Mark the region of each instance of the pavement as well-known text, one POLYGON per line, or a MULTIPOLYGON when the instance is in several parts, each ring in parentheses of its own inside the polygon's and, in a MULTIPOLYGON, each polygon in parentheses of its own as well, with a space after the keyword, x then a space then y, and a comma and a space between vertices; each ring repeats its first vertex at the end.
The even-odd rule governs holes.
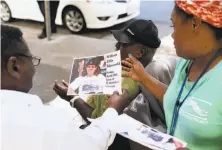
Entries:
MULTIPOLYGON (((31 28, 29 27, 19 26, 22 31, 23 31, 24 37, 32 53, 37 56, 41 57, 41 64, 36 67, 36 74, 34 78, 34 82, 33 87, 30 93, 35 94, 41 97, 44 103, 46 103, 50 101, 56 97, 56 95, 52 89, 54 84, 54 80, 60 80, 64 79, 64 80, 68 81, 72 63, 73 58, 97 55, 104 54, 115 50, 115 40, 111 38, 107 38, 101 39, 86 37, 78 35, 66 34, 53 34, 51 42, 46 40, 47 39, 41 40, 37 39, 37 35, 39 34, 39 29, 31 28)), ((156 53, 161 54, 166 54, 175 55, 175 52, 169 44, 170 42, 172 45, 172 41, 169 37, 165 37, 163 43, 156 53)))

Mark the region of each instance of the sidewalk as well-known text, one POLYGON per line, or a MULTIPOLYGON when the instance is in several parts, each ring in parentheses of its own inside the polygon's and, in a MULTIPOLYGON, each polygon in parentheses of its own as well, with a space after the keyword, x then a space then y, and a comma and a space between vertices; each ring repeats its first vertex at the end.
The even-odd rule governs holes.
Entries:
MULTIPOLYGON (((47 102, 55 98, 56 96, 52 89, 55 80, 60 80, 64 79, 68 81, 72 63, 73 57, 79 57, 97 55, 107 53, 115 50, 115 41, 109 40, 89 38, 76 35, 53 35, 52 40, 50 41, 37 39, 37 35, 39 34, 39 29, 31 29, 27 27, 21 27, 20 29, 23 31, 25 40, 26 40, 30 49, 33 54, 42 58, 41 63, 36 69, 36 74, 34 80, 33 88, 31 91, 31 93, 38 95, 46 102, 47 102)), ((158 50, 158 54, 174 54, 174 50, 172 52, 170 47, 168 48, 161 48, 158 50)), ((168 42, 163 42, 164 45, 168 42)))

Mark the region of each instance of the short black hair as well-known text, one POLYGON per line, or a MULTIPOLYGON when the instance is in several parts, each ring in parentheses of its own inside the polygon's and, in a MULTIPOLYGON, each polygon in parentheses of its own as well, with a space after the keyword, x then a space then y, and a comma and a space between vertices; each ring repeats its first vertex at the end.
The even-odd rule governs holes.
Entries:
MULTIPOLYGON (((175 6, 174 9, 176 13, 182 16, 185 20, 186 21, 191 19, 195 16, 194 15, 186 13, 186 12, 178 7, 176 3, 175 2, 175 6)), ((204 24, 208 25, 208 27, 212 30, 214 34, 216 39, 218 40, 222 39, 222 28, 218 28, 213 26, 206 22, 202 21, 204 24)))
POLYGON ((22 53, 22 54, 27 52, 27 47, 25 42, 23 38, 23 34, 19 28, 1 24, 1 67, 3 68, 7 63, 8 59, 12 56, 17 53, 22 53))

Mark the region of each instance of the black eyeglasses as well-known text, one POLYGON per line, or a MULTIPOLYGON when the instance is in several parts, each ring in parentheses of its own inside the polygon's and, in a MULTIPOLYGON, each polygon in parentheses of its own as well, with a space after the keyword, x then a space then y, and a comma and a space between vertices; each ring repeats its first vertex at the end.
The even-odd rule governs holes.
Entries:
POLYGON ((12 56, 19 56, 29 58, 32 62, 34 66, 38 66, 40 64, 41 58, 36 56, 30 56, 23 54, 15 54, 12 56))

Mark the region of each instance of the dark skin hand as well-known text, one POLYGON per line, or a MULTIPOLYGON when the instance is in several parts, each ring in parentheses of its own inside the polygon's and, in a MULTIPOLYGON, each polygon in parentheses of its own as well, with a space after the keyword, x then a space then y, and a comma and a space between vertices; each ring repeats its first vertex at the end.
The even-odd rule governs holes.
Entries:
POLYGON ((91 118, 92 113, 94 110, 94 108, 90 107, 85 101, 80 98, 76 100, 74 104, 75 107, 84 120, 88 123, 86 124, 90 124, 90 123, 87 118, 91 118))
MULTIPOLYGON (((109 97, 108 103, 108 107, 116 109, 119 114, 124 110, 126 106, 128 106, 130 102, 128 99, 128 91, 123 89, 123 93, 121 96, 118 92, 114 92, 114 94, 109 97)), ((90 107, 85 101, 80 98, 76 100, 74 104, 75 107, 82 117, 88 124, 89 122, 87 119, 87 118, 91 118, 92 113, 94 110, 94 108, 90 107)), ((61 84, 56 81, 54 86, 53 89, 61 98, 69 102, 74 97, 72 96, 67 96, 68 84, 67 82, 63 81, 62 80, 62 84, 61 84)))
POLYGON ((130 104, 129 98, 129 94, 127 90, 123 89, 122 92, 122 94, 120 94, 117 92, 115 92, 109 97, 108 102, 108 106, 109 108, 113 108, 120 114, 122 114, 124 109, 130 104))
MULTIPOLYGON (((94 110, 93 108, 88 105, 85 101, 80 98, 76 100, 74 104, 75 107, 82 117, 87 123, 87 124, 91 123, 87 120, 87 118, 91 118, 92 113, 94 110)), ((69 96, 67 95, 68 87, 69 84, 65 81, 63 80, 61 85, 58 81, 56 81, 54 86, 53 89, 55 92, 57 94, 63 99, 67 101, 68 102, 70 102, 71 99, 75 97, 73 96, 69 96)))
POLYGON ((144 68, 141 63, 137 60, 133 56, 129 55, 129 58, 127 58, 121 62, 123 66, 123 70, 125 71, 123 75, 125 77, 129 77, 136 81, 140 82, 143 86, 155 96, 159 102, 163 103, 163 98, 165 93, 166 93, 168 86, 159 81, 151 76, 149 73, 145 72, 144 68))
POLYGON ((63 99, 69 102, 70 102, 70 100, 75 96, 69 96, 67 95, 68 87, 69 85, 66 81, 62 80, 62 84, 61 84, 57 81, 56 80, 53 88, 53 89, 57 95, 58 95, 63 99))

